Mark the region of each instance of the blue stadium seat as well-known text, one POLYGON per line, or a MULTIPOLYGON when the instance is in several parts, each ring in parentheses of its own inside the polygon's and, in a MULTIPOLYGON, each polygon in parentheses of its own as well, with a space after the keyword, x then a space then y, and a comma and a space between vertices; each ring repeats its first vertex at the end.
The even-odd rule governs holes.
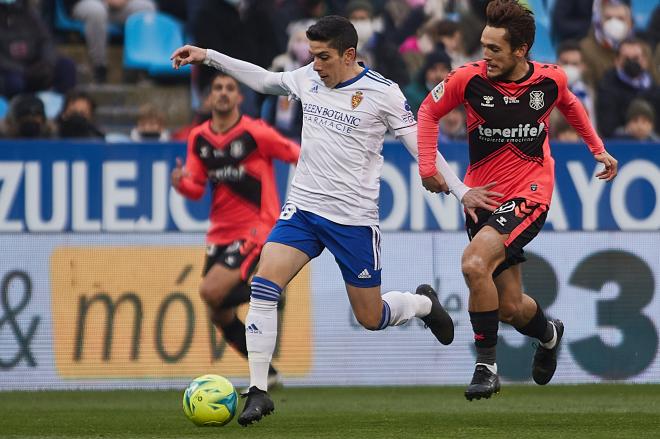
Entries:
POLYGON ((646 30, 650 18, 655 8, 660 5, 660 0, 631 0, 631 6, 634 24, 636 29, 641 30, 646 30))
POLYGON ((5 118, 8 111, 9 106, 7 101, 4 97, 0 96, 0 119, 4 119, 5 118))
MULTIPOLYGON (((54 25, 56 29, 63 31, 73 31, 84 35, 84 25, 82 21, 75 20, 68 15, 64 4, 64 0, 55 0, 54 25)), ((123 33, 123 27, 115 24, 110 24, 108 28, 109 34, 113 36, 121 36, 123 33)))
POLYGON ((63 95, 53 91, 42 91, 37 93, 37 97, 43 101, 44 105, 47 119, 55 119, 62 109, 64 101, 64 97, 63 95))
POLYGON ((125 23, 124 57, 123 62, 125 68, 145 70, 151 75, 158 76, 181 76, 190 74, 190 65, 178 70, 172 69, 169 57, 175 49, 183 45, 183 26, 178 20, 166 14, 158 12, 138 12, 130 16, 125 23))

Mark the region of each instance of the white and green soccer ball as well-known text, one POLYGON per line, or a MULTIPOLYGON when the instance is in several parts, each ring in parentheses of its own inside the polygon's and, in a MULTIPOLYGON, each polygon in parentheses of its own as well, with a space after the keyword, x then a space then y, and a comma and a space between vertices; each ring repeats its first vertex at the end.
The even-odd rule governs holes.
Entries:
POLYGON ((218 375, 208 374, 199 377, 193 380, 183 394, 183 408, 185 416, 198 426, 222 426, 230 422, 236 413, 238 396, 234 387, 230 381, 223 377, 218 375))

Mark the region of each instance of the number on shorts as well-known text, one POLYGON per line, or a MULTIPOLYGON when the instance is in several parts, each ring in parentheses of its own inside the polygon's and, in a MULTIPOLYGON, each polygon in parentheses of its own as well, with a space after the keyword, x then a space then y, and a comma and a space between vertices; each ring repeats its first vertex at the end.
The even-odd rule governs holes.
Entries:
POLYGON ((290 204, 286 204, 283 208, 280 216, 279 219, 285 220, 289 220, 295 213, 296 212, 296 208, 294 205, 290 204))

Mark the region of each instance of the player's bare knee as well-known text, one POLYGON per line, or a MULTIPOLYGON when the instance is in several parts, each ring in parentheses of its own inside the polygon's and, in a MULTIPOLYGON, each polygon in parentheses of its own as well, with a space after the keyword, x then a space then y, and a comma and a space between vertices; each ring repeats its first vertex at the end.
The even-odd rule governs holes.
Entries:
POLYGON ((214 308, 218 307, 222 304, 222 299, 219 295, 217 289, 208 283, 202 282, 199 288, 199 294, 201 298, 209 307, 214 308))
POLYGON ((490 275, 488 272, 486 261, 479 255, 466 253, 463 256, 461 263, 461 267, 464 278, 469 285, 480 279, 490 275))

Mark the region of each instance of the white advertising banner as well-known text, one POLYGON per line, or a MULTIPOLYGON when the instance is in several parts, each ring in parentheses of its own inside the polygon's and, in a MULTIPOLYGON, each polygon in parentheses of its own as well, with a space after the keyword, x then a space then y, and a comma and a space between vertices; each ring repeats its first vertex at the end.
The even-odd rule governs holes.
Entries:
MULTIPOLYGON (((178 233, 132 234, 54 234, 1 234, 0 275, 0 390, 35 388, 63 388, 168 387, 184 385, 192 376, 215 372, 229 377, 239 386, 247 383, 247 365, 209 324, 197 291, 204 259, 203 235, 178 233)), ((378 332, 363 330, 352 316, 341 276, 332 256, 325 251, 287 289, 284 309, 280 317, 279 345, 274 361, 284 376, 284 385, 466 384, 471 377, 474 359, 472 333, 467 310, 468 294, 460 270, 460 257, 468 238, 461 232, 395 232, 382 234, 383 290, 414 290, 419 283, 432 283, 439 291, 441 300, 456 322, 456 338, 451 346, 441 346, 419 320, 378 332)), ((562 319, 566 327, 554 383, 576 383, 610 381, 660 382, 660 365, 657 357, 660 322, 660 232, 542 232, 527 248, 528 261, 523 267, 525 290, 543 306, 547 315, 562 319)), ((504 381, 529 382, 533 343, 506 325, 501 325, 498 347, 498 368, 504 381)))

